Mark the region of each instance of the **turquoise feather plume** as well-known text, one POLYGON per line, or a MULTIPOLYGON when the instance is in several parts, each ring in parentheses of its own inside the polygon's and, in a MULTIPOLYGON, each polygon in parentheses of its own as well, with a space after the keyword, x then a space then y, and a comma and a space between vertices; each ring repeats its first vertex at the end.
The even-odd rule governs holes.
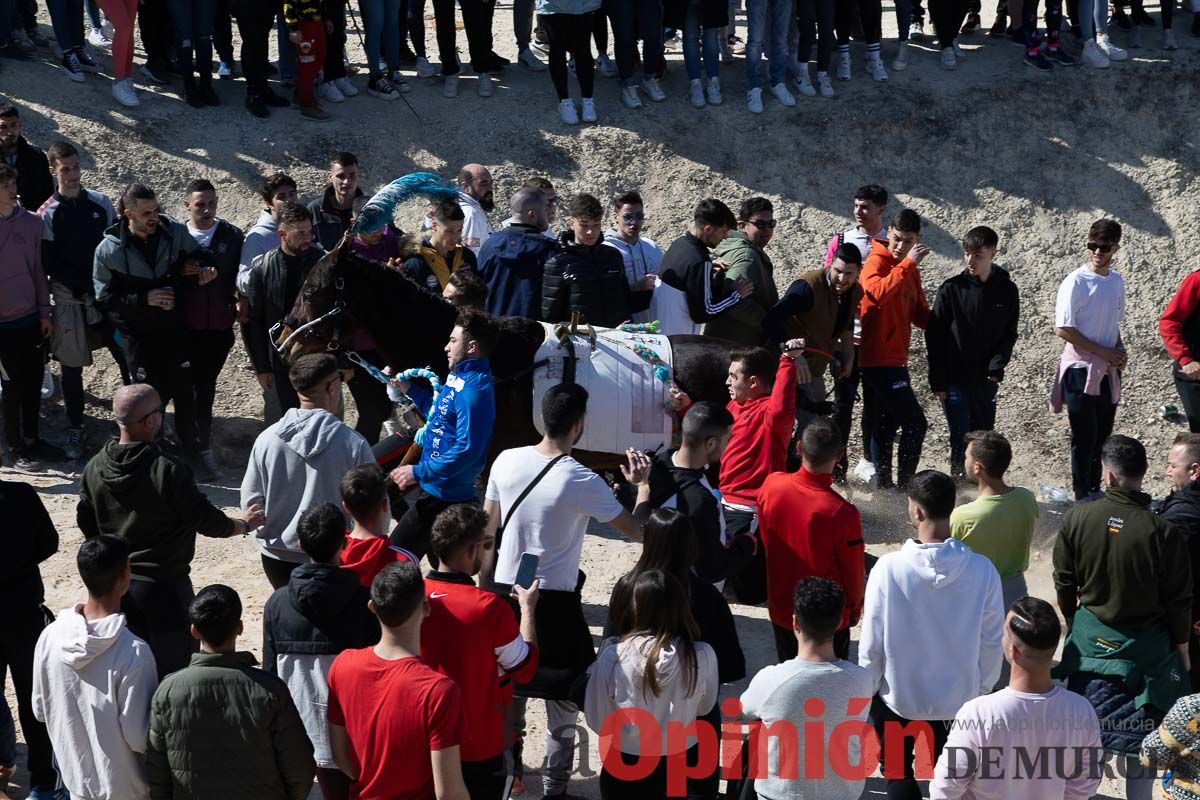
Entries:
POLYGON ((352 229, 352 233, 373 233, 381 230, 392 220, 395 208, 401 203, 417 195, 422 195, 432 200, 440 201, 456 199, 458 195, 457 187, 442 182, 436 174, 425 172, 417 172, 408 174, 393 181, 370 198, 357 217, 352 229))

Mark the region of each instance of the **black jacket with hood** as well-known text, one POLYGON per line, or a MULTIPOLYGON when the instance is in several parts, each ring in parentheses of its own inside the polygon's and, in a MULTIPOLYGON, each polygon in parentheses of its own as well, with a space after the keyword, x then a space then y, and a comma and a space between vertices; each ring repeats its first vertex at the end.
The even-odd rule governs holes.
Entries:
POLYGON ((925 333, 929 366, 929 381, 932 391, 945 391, 952 385, 979 386, 991 378, 1001 381, 1018 337, 1019 291, 1006 270, 994 265, 986 283, 964 271, 946 280, 938 290, 925 333))
POLYGON ((347 649, 363 648, 376 644, 380 637, 379 622, 367 605, 370 597, 368 588, 361 585, 357 574, 351 570, 327 564, 311 563, 300 565, 292 572, 287 585, 275 591, 266 603, 263 619, 263 668, 273 674, 278 674, 278 657, 287 655, 304 656, 335 655, 347 649))
POLYGON ((219 539, 243 533, 241 524, 230 519, 199 490, 188 466, 163 451, 157 443, 141 442, 127 444, 111 441, 86 464, 82 475, 80 499, 77 508, 77 524, 87 540, 102 534, 117 535, 129 543, 132 572, 135 579, 157 582, 188 578, 194 553, 196 533, 219 539))
POLYGON ((569 321, 573 312, 580 311, 583 321, 598 327, 612 328, 631 319, 632 313, 649 309, 653 291, 633 291, 630 287, 620 252, 606 245, 602 236, 591 247, 575 242, 574 231, 568 230, 559 237, 560 247, 545 264, 542 286, 541 320, 552 323, 569 321))
POLYGON ((17 185, 20 204, 29 211, 37 213, 41 206, 54 192, 54 185, 49 169, 48 157, 41 149, 30 143, 21 135, 18 139, 14 167, 18 171, 17 185))
POLYGON ((1192 597, 1192 622, 1200 621, 1200 481, 1195 481, 1187 486, 1168 495, 1157 509, 1158 513, 1165 519, 1174 524, 1185 536, 1191 564, 1193 592, 1192 597))
MULTIPOLYGON (((44 587, 39 565, 57 552, 59 543, 58 533, 36 491, 31 485, 21 482, 0 481, 0 518, 3 522, 3 532, 0 537, 4 544, 4 556, 0 561, 0 608, 5 610, 1 617, 11 614, 9 621, 14 623, 19 617, 16 611, 22 607, 35 608, 44 602, 44 587)), ((0 630, 6 626, 0 621, 0 630)))

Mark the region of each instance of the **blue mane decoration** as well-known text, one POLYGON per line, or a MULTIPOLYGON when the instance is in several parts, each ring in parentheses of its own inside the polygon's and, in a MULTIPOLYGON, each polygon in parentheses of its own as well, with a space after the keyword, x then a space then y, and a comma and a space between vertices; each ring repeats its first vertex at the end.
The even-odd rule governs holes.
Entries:
POLYGON ((414 172, 396 179, 372 196, 360 212, 352 228, 352 233, 372 233, 382 230, 392 219, 396 206, 416 195, 422 195, 430 199, 439 201, 457 199, 459 191, 457 187, 442 182, 437 175, 427 172, 414 172))

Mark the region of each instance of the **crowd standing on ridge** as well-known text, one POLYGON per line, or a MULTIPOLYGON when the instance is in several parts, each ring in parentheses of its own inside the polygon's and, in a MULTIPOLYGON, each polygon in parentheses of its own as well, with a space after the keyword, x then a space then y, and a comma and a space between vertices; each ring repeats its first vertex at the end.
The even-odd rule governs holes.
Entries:
MULTIPOLYGON (((1159 769, 1174 799, 1196 797, 1200 636, 1200 272, 1187 277, 1162 315, 1161 330, 1190 427, 1163 457, 1173 493, 1156 503, 1141 488, 1152 461, 1139 441, 1112 431, 1126 361, 1120 224, 1097 219, 1056 297, 1055 332, 1064 344, 1049 403, 1069 416, 1073 494, 1053 550, 1055 598, 1030 597, 1025 579, 1039 508, 1031 491, 1005 482, 1014 446, 995 426, 995 404, 1019 338, 1020 297, 989 226, 963 233, 963 270, 926 297, 920 277, 923 220, 875 184, 856 190, 852 226, 831 236, 821 266, 780 288, 769 251, 777 221, 768 198, 698 202, 691 226, 664 249, 640 234, 648 211, 638 191, 563 199, 541 175, 512 190, 507 221, 493 231, 494 185, 487 167, 468 163, 457 176, 458 199, 432 203, 420 234, 350 228, 367 203, 354 154, 333 154, 326 187, 306 207, 286 173, 263 179, 261 216, 246 233, 219 217, 215 187, 199 178, 171 199, 135 182, 115 202, 84 184, 77 147, 60 140, 43 152, 22 138, 18 109, 0 105, 0 371, 8 462, 21 473, 84 458, 76 522, 85 539, 76 560, 87 598, 56 613, 47 609, 39 565, 59 550, 58 532, 30 483, 0 480, 6 558, 0 564, 0 667, 12 675, 33 799, 306 798, 316 782, 323 798, 500 798, 527 793, 523 750, 529 700, 546 703, 542 797, 570 797, 580 718, 605 741, 599 787, 603 798, 718 797, 768 798, 858 797, 870 772, 849 767, 881 751, 888 798, 918 798, 923 777, 933 798, 1089 798, 1113 762, 1131 800, 1149 798, 1159 769), (698 334, 730 345, 726 404, 672 393, 679 445, 651 453, 628 449, 619 471, 628 494, 572 456, 587 427, 589 392, 570 380, 548 388, 540 399, 541 441, 488 454, 499 427, 492 357, 501 345, 502 316, 606 326, 651 323, 664 334, 698 334), (327 251, 340 246, 401 273, 457 316, 444 344, 447 380, 436 392, 417 375, 373 376, 386 363, 371 330, 346 331, 355 362, 327 352, 284 359, 273 337, 327 251), (261 391, 267 423, 247 456, 238 513, 221 512, 199 486, 227 469, 214 455, 213 397, 238 327, 261 391), (272 593, 264 609, 261 659, 237 646, 244 633, 242 599, 227 585, 192 586, 196 537, 254 537, 272 593), (641 555, 614 585, 598 653, 583 609, 581 553, 592 519, 641 544, 641 555), (833 488, 855 475, 905 507, 914 534, 895 552, 867 557, 860 511, 833 488), (720 687, 748 676, 729 602, 766 605, 779 662, 756 673, 741 696, 718 704, 720 687), (950 430, 949 474, 919 467, 929 420, 910 382, 912 327, 924 330, 930 387, 950 430), (100 347, 111 350, 124 380, 111 399, 119 436, 102 441, 85 416, 83 373, 100 347), (69 432, 61 446, 44 440, 39 424, 47 356, 59 362, 69 432), (750 728, 742 770, 719 770, 716 737, 738 740, 750 728), (761 730, 791 730, 793 745, 767 744, 765 773, 755 770, 761 730), (864 458, 851 470, 846 455, 852 430, 861 430, 864 458), (344 383, 359 410, 355 429, 341 421, 344 383), (961 486, 975 485, 978 498, 956 506, 961 486), (161 210, 178 202, 187 219, 177 223, 161 210), (937 766, 921 775, 922 748, 937 766)), ((14 726, 0 705, 0 782, 16 769, 14 726)), ((585 20, 557 20, 554 36, 599 37, 585 20)))
MULTIPOLYGON (((459 3, 466 41, 465 64, 457 46, 456 7, 452 0, 432 0, 437 63, 426 48, 425 0, 276 0, 270 3, 217 0, 188 4, 175 0, 47 0, 53 39, 37 25, 37 0, 5 0, 0 7, 0 59, 27 60, 52 49, 66 78, 79 83, 106 69, 112 73, 112 95, 119 105, 136 108, 142 101, 134 84, 181 87, 180 96, 196 110, 223 104, 213 80, 244 79, 246 109, 261 119, 294 104, 304 120, 332 120, 331 108, 361 94, 391 102, 412 90, 410 79, 429 84, 440 78, 442 96, 455 99, 466 65, 473 73, 479 97, 490 98, 514 61, 529 72, 549 71, 563 124, 597 123, 596 76, 618 81, 624 107, 642 109, 644 97, 658 104, 668 98, 666 47, 681 49, 689 103, 697 109, 724 103, 721 70, 743 57, 746 108, 752 114, 763 114, 765 93, 782 107, 796 107, 798 97, 835 97, 834 83, 852 80, 851 40, 863 46, 865 72, 878 83, 916 63, 922 52, 912 44, 926 38, 944 70, 957 70, 968 56, 961 46, 983 35, 979 0, 930 3, 928 28, 921 0, 896 0, 897 37, 889 67, 884 66, 883 9, 880 0, 745 0, 745 39, 736 32, 742 0, 518 0, 513 5, 514 58, 496 52, 493 3, 474 0, 459 3), (352 18, 366 64, 365 86, 348 56, 347 13, 352 18), (134 72, 135 26, 147 59, 134 72), (272 35, 277 41, 278 64, 268 61, 272 35), (579 104, 571 97, 570 74, 578 80, 579 104), (240 39, 240 52, 234 53, 234 22, 240 39)), ((988 37, 1020 46, 1025 65, 1044 73, 1081 64, 1101 70, 1129 58, 1129 49, 1143 48, 1142 28, 1161 26, 1161 49, 1178 50, 1174 28, 1175 0, 1164 0, 1157 23, 1139 1, 1114 0, 1056 0, 1044 0, 1044 27, 1038 28, 1038 2, 999 1, 988 37), (1110 23, 1123 34, 1124 48, 1109 34, 1110 23)), ((1200 5, 1184 0, 1185 10, 1192 12, 1191 34, 1200 37, 1200 5)))

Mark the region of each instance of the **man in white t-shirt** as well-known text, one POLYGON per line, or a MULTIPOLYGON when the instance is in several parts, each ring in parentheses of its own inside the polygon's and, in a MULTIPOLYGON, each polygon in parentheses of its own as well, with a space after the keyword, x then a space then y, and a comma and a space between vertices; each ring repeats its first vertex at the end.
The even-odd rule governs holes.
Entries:
POLYGON ((1082 500, 1101 491, 1101 447, 1112 431, 1120 392, 1120 376, 1128 359, 1120 337, 1120 324, 1125 316, 1125 291, 1123 278, 1111 267, 1120 248, 1121 226, 1113 220, 1101 219, 1092 224, 1088 236, 1089 262, 1069 274, 1059 287, 1055 310, 1056 334, 1067 343, 1060 359, 1051 400, 1055 413, 1066 405, 1070 425, 1072 481, 1075 499, 1082 500))
POLYGON ((956 800, 967 797, 979 800, 1079 799, 1092 797, 1103 775, 1098 760, 1102 755, 1099 721, 1090 703, 1082 696, 1054 684, 1050 671, 1062 629, 1055 609, 1044 600, 1026 596, 1016 601, 1008 611, 1003 630, 1004 657, 1011 666, 1011 679, 1007 688, 969 700, 959 709, 929 786, 929 800, 956 800))
MULTIPOLYGON (((797 656, 780 664, 764 667, 753 679, 741 699, 743 713, 750 719, 762 720, 764 732, 777 723, 794 726, 797 746, 791 754, 783 747, 784 757, 796 760, 791 764, 780 764, 779 736, 761 736, 757 741, 768 743, 768 773, 755 779, 755 793, 766 800, 818 800, 860 797, 866 780, 845 775, 847 765, 861 764, 861 743, 858 736, 827 738, 845 722, 856 728, 866 721, 874 688, 870 673, 860 666, 838 658, 834 651, 834 638, 840 626, 845 599, 841 587, 829 578, 811 577, 799 581, 795 587, 793 627, 798 645, 797 656), (811 773, 807 761, 801 762, 799 753, 824 752, 821 776, 811 773), (811 723, 825 735, 819 744, 804 741, 811 723), (824 703, 822 712, 810 713, 812 699, 824 703), (796 775, 800 779, 784 779, 783 775, 796 775)), ((750 753, 749 763, 762 763, 759 753, 750 753)))
MULTIPOLYGON (((654 241, 641 236, 645 218, 643 199, 639 192, 631 190, 618 194, 614 199, 613 227, 604 235, 604 243, 621 253, 627 279, 631 287, 649 275, 656 275, 663 258, 663 251, 654 241)), ((653 297, 649 310, 631 314, 634 323, 645 323, 660 319, 653 297)))
MULTIPOLYGON (((505 450, 497 457, 490 471, 484 506, 496 542, 495 583, 513 585, 524 552, 539 556, 535 577, 540 581, 540 598, 535 615, 535 629, 540 645, 538 670, 532 681, 519 689, 547 699, 546 767, 543 773, 544 797, 551 798, 564 795, 574 760, 574 733, 580 710, 568 699, 570 686, 595 659, 591 635, 582 611, 581 592, 584 577, 579 568, 584 536, 591 518, 611 525, 630 539, 641 541, 642 524, 623 508, 601 476, 577 462, 569 454, 583 434, 588 394, 582 386, 563 383, 546 391, 541 410, 545 434, 538 445, 505 450)), ((631 449, 621 472, 637 489, 638 504, 649 502, 649 457, 631 449)), ((524 730, 525 697, 516 697, 514 704, 514 724, 519 738, 524 730)), ((519 740, 514 750, 516 777, 523 776, 519 740)))

